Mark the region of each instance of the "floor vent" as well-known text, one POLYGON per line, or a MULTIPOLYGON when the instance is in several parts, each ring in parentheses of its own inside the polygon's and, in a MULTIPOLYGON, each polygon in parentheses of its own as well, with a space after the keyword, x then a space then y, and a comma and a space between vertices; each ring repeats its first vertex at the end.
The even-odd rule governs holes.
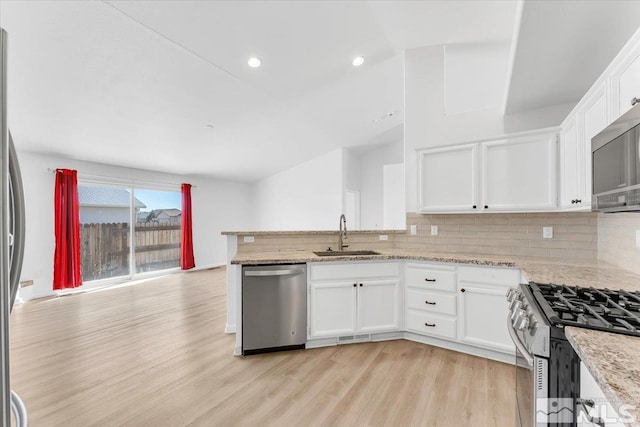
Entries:
POLYGON ((337 342, 339 344, 345 343, 364 342, 371 341, 371 335, 369 334, 358 334, 360 335, 356 335, 342 336, 338 337, 337 342))

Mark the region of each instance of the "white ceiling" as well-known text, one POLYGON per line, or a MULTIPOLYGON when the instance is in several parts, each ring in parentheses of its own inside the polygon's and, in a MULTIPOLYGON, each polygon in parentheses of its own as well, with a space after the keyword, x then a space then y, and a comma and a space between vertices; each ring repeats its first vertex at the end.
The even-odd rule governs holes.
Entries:
MULTIPOLYGON (((169 172, 253 181, 333 149, 392 142, 402 137, 403 111, 403 49, 437 44, 506 42, 512 40, 518 7, 514 1, 260 1, 0 1, 0 24, 9 34, 9 123, 18 148, 84 160, 169 172), (263 66, 253 70, 245 64, 253 54, 263 59, 263 66), (366 63, 358 69, 350 65, 355 55, 365 55, 366 63), (393 110, 394 116, 375 121, 393 110)), ((534 33, 529 30, 519 40, 509 99, 516 106, 526 73, 526 61, 520 51, 528 49, 537 54, 534 33)), ((526 6, 522 29, 529 28, 526 6)), ((544 38, 544 46, 561 34, 544 38)), ((564 51, 571 51, 573 42, 563 44, 564 51)), ((553 74, 545 78, 561 85, 553 74)), ((575 28, 590 34, 594 28, 575 28)), ((587 63, 580 71, 591 68, 587 63)))
POLYGON ((513 72, 506 104, 506 113, 515 113, 559 104, 576 103, 596 80, 640 25, 640 1, 616 0, 594 0, 584 1, 566 0, 544 1, 537 0, 524 2, 513 66, 513 72))

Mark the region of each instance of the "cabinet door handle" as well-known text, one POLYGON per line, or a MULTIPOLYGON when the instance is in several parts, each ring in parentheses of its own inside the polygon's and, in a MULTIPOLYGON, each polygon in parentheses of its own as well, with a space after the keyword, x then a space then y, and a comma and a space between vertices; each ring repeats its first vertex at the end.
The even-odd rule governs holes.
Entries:
POLYGON ((473 205, 472 208, 475 209, 477 208, 477 205, 473 205))
POLYGON ((640 98, 636 97, 634 97, 631 101, 631 105, 633 106, 640 102, 640 98))
POLYGON ((363 285, 364 284, 360 283, 359 286, 362 287, 363 285))
POLYGON ((582 202, 581 199, 576 199, 576 204, 578 204, 582 202))
POLYGON ((434 323, 432 324, 424 322, 426 323, 424 325, 428 327, 434 327, 437 325, 434 323))
POLYGON ((425 281, 428 282, 436 282, 436 279, 433 279, 425 278, 425 281))
POLYGON ((463 288, 462 287, 460 291, 463 293, 467 292, 465 291, 467 290, 463 288))
POLYGON ((353 287, 356 287, 358 285, 355 283, 354 282, 353 287))
POLYGON ((426 301, 425 300, 425 304, 432 305, 436 305, 436 302, 426 301))
POLYGON ((484 205, 484 209, 488 209, 489 208, 488 205, 484 205))

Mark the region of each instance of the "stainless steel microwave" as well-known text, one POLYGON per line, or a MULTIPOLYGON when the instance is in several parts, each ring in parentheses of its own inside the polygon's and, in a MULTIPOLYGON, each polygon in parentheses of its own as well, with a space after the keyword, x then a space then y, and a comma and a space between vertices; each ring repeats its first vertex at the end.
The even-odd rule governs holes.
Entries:
POLYGON ((592 209, 604 212, 619 212, 640 211, 640 104, 638 104, 598 134, 592 138, 592 209))

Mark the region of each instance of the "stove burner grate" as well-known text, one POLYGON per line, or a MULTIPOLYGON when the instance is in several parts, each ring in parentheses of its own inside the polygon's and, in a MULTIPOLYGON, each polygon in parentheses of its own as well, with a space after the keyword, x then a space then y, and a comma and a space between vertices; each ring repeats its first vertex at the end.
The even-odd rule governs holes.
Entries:
POLYGON ((582 287, 548 284, 537 284, 532 282, 530 285, 536 299, 550 322, 560 327, 571 325, 630 335, 640 336, 640 292, 617 291, 608 289, 596 289, 592 287, 582 287))

